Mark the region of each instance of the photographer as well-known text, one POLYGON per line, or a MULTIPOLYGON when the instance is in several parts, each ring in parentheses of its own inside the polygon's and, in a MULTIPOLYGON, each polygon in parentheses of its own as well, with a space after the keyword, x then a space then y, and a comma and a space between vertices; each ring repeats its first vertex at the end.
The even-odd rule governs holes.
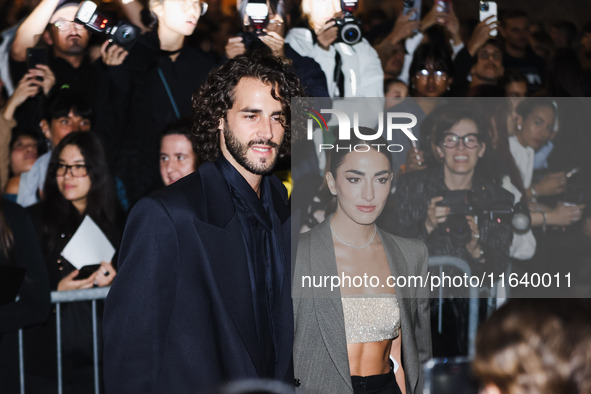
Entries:
MULTIPOLYGON (((430 256, 454 256, 466 261, 470 266, 472 275, 497 274, 505 271, 509 261, 509 254, 513 233, 510 222, 498 221, 482 216, 478 217, 478 212, 483 209, 493 209, 497 204, 513 206, 513 196, 492 180, 499 178, 488 170, 486 153, 487 147, 486 129, 473 110, 449 105, 442 110, 434 125, 434 140, 437 153, 443 163, 422 171, 412 172, 399 177, 394 198, 395 219, 392 231, 401 236, 419 238, 426 243, 430 256), (454 199, 451 195, 462 191, 464 196, 473 195, 473 205, 458 198, 454 199)), ((468 355, 467 336, 468 304, 465 291, 454 290, 454 299, 444 299, 442 303, 443 325, 441 334, 432 330, 434 357, 468 355)), ((464 275, 456 270, 446 269, 447 275, 464 275)), ((440 309, 432 299, 432 312, 440 309)), ((435 317, 432 313, 432 328, 437 326, 433 321, 435 317)))
MULTIPOLYGON (((302 9, 303 27, 290 29, 285 40, 293 49, 301 55, 310 57, 319 63, 326 77, 328 89, 330 97, 383 97, 383 73, 380 61, 376 52, 363 37, 357 43, 348 44, 340 41, 339 34, 344 30, 337 25, 343 22, 341 4, 340 0, 330 0, 322 2, 311 0, 302 0, 302 9)), ((355 27, 351 26, 355 24, 350 12, 346 12, 345 16, 350 20, 348 27, 353 29, 350 38, 355 38, 355 27)), ((356 8, 357 1, 354 1, 355 5, 350 8, 356 8)), ((357 37, 361 37, 360 29, 357 37)))
MULTIPOLYGON (((10 52, 10 61, 9 66, 14 87, 30 71, 28 61, 28 49, 33 48, 39 51, 39 41, 43 41, 49 48, 45 59, 38 60, 40 64, 47 64, 53 73, 51 83, 55 82, 55 86, 59 88, 65 85, 80 92, 89 103, 93 102, 97 87, 100 86, 96 65, 91 63, 88 53, 90 34, 83 26, 73 22, 80 2, 72 0, 42 0, 18 28, 10 52)), ((30 99, 15 115, 19 125, 19 130, 37 130, 39 120, 39 110, 43 105, 43 96, 39 95, 39 103, 30 99)), ((44 89, 44 97, 49 97, 49 91, 44 89)), ((48 76, 40 74, 36 77, 43 79, 48 76)))
POLYGON ((292 61, 293 70, 300 80, 307 94, 313 97, 329 97, 325 75, 317 62, 312 58, 298 54, 290 45, 285 43, 284 39, 287 28, 288 15, 284 0, 267 0, 266 4, 260 3, 252 3, 247 0, 237 0, 238 11, 244 31, 237 36, 229 39, 225 47, 226 57, 231 58, 257 50, 270 51, 277 56, 283 56, 292 61), (252 6, 259 7, 254 10, 262 10, 263 14, 256 15, 252 6), (266 17, 262 17, 266 8, 266 17))
POLYGON ((416 237, 422 239, 428 246, 430 255, 449 255, 461 258, 470 264, 473 272, 502 272, 506 269, 509 259, 509 248, 512 237, 512 229, 510 223, 498 222, 469 215, 465 216, 471 235, 469 241, 462 245, 454 241, 449 224, 451 207, 440 204, 449 191, 468 190, 472 192, 479 208, 491 208, 492 204, 507 203, 512 205, 513 196, 491 180, 496 178, 488 174, 485 168, 487 160, 485 154, 487 147, 486 130, 479 119, 468 109, 449 106, 446 111, 442 111, 434 130, 434 140, 437 152, 443 164, 421 171, 402 175, 398 180, 396 192, 394 196, 396 219, 394 229, 397 234, 408 237, 416 237))
POLYGON ((103 60, 108 66, 109 81, 100 108, 110 118, 110 127, 101 128, 111 164, 116 170, 116 175, 125 185, 128 200, 132 204, 140 198, 161 185, 160 172, 158 166, 160 131, 171 122, 190 115, 192 94, 200 85, 214 65, 213 61, 197 49, 185 45, 185 38, 193 34, 200 18, 207 10, 207 2, 188 0, 149 0, 149 9, 153 18, 153 30, 142 35, 131 49, 125 50, 114 44, 107 48, 103 46, 103 60))

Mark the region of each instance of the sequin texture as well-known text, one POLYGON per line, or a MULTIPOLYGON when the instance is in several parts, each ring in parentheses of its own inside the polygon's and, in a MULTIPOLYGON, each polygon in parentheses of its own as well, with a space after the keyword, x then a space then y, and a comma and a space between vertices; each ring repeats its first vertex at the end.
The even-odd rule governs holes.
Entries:
POLYGON ((397 298, 395 294, 381 294, 372 296, 365 295, 359 296, 346 296, 342 298, 346 336, 347 343, 357 343, 376 342, 388 339, 394 339, 399 335, 400 325, 400 313, 397 298))

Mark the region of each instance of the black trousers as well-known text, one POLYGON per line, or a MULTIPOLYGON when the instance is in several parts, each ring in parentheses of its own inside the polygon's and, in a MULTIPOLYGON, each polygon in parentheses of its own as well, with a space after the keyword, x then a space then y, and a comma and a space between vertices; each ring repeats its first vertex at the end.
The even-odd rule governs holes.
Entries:
POLYGON ((390 359, 390 365, 391 367, 389 372, 385 374, 368 376, 364 377, 358 376, 351 376, 354 394, 401 394, 401 391, 396 381, 393 369, 393 364, 390 359))

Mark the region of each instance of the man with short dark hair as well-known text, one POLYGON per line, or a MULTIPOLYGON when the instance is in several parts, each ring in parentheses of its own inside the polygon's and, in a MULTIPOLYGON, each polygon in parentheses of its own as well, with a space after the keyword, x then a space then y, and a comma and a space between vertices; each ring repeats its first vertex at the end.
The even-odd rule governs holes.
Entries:
POLYGON ((454 62, 456 69, 456 73, 454 77, 454 84, 452 92, 454 96, 463 97, 469 97, 478 96, 481 92, 484 85, 497 87, 504 74, 503 59, 503 54, 496 39, 489 39, 476 49, 473 55, 470 51, 470 47, 467 46, 459 52, 454 62), (469 74, 470 80, 467 79, 469 74))
POLYGON ((77 92, 67 88, 55 90, 47 100, 45 109, 40 122, 40 129, 50 145, 50 151, 40 156, 30 170, 21 175, 17 200, 20 205, 27 207, 40 201, 47 174, 52 149, 67 135, 76 131, 90 131, 93 118, 93 109, 77 92))
POLYGON ((119 254, 119 271, 105 304, 104 323, 104 348, 105 388, 107 393, 193 393, 209 390, 223 382, 243 378, 271 378, 293 383, 292 351, 293 341, 293 315, 291 299, 290 238, 290 215, 285 188, 278 179, 270 175, 279 156, 290 152, 290 98, 303 95, 299 82, 280 57, 236 56, 211 73, 193 100, 194 117, 193 144, 199 156, 206 161, 198 171, 139 201, 130 214, 119 254))
POLYGON ((90 34, 83 25, 73 22, 79 6, 79 1, 73 0, 42 0, 39 4, 23 22, 17 30, 10 52, 10 66, 13 82, 19 81, 26 72, 26 54, 27 48, 35 47, 40 37, 51 47, 48 56, 48 64, 55 75, 57 89, 66 84, 82 93, 89 102, 94 92, 94 73, 87 55, 87 50, 90 34))
POLYGON ((504 65, 505 69, 512 69, 520 72, 527 78, 529 93, 531 94, 543 87, 543 77, 546 71, 546 65, 544 59, 536 55, 529 45, 529 18, 525 12, 518 10, 511 10, 503 13, 501 19, 501 23, 499 31, 505 42, 504 51, 504 65))

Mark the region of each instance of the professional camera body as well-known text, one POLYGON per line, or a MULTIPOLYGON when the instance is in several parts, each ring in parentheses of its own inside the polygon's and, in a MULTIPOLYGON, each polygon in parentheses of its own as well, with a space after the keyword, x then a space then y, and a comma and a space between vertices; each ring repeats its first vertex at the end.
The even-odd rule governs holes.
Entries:
POLYGON ((245 8, 245 18, 248 18, 248 24, 245 23, 244 27, 250 29, 237 34, 241 37, 247 52, 250 52, 258 47, 263 47, 266 45, 260 41, 258 37, 267 34, 262 30, 266 28, 269 22, 269 11, 266 0, 249 0, 245 8))
POLYGON ((87 0, 82 3, 75 17, 75 22, 84 25, 90 32, 105 34, 110 41, 120 46, 129 51, 138 40, 141 30, 136 26, 126 21, 122 21, 113 25, 109 19, 97 11, 97 6, 94 2, 87 0))
POLYGON ((354 17, 353 14, 356 10, 358 6, 358 0, 341 0, 341 8, 343 12, 343 16, 340 18, 334 18, 333 20, 338 29, 337 42, 342 42, 352 46, 362 40, 361 21, 354 17))
POLYGON ((484 220, 502 223, 510 223, 515 231, 522 233, 528 230, 531 224, 531 220, 527 206, 523 203, 514 204, 508 200, 504 201, 484 202, 477 200, 475 194, 470 190, 458 190, 456 191, 449 191, 444 194, 444 198, 437 205, 451 207, 446 221, 440 225, 441 231, 448 235, 452 244, 456 246, 464 246, 470 242, 472 236, 470 228, 467 221, 466 216, 472 216, 477 217, 479 221, 484 220))

